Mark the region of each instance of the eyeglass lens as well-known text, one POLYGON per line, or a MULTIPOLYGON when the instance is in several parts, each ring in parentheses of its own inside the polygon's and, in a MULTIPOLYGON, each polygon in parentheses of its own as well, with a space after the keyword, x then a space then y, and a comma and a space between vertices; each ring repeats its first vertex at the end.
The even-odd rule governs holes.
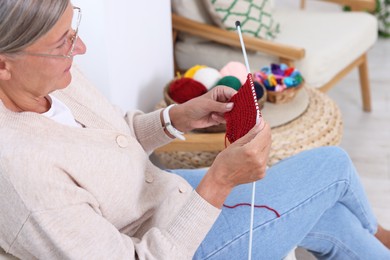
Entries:
POLYGON ((74 34, 71 39, 71 47, 69 51, 68 56, 70 56, 72 55, 77 41, 78 35, 78 29, 81 19, 81 9, 77 7, 74 7, 74 14, 73 16, 71 28, 72 28, 74 34))

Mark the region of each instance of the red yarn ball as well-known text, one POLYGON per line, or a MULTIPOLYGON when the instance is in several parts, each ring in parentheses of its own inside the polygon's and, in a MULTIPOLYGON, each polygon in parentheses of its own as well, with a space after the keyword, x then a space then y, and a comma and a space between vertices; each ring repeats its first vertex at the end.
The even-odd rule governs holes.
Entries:
POLYGON ((201 83, 191 78, 179 78, 181 79, 174 80, 170 85, 168 91, 169 96, 176 102, 180 104, 185 102, 191 99, 199 96, 207 92, 207 88, 201 83))

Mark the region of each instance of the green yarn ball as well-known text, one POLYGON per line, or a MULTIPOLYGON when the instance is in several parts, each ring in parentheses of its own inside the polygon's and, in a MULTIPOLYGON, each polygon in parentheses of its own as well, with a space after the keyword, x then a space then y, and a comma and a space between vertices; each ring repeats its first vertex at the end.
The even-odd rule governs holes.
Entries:
POLYGON ((217 82, 215 86, 220 85, 222 85, 230 87, 236 90, 237 90, 241 87, 241 83, 239 79, 237 77, 231 76, 227 76, 223 77, 217 82))

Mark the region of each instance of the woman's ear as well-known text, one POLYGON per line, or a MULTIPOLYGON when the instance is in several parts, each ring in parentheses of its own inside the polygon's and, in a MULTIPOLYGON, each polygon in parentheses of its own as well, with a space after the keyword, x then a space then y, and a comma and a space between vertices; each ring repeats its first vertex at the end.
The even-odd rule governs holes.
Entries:
POLYGON ((8 60, 6 56, 2 55, 0 55, 0 80, 9 80, 11 78, 11 74, 9 69, 8 60))

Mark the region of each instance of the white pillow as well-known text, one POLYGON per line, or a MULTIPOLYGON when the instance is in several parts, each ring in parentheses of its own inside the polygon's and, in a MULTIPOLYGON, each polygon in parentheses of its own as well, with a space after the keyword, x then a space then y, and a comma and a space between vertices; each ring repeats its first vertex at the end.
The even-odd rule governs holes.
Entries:
POLYGON ((212 20, 211 19, 208 15, 206 10, 201 1, 197 0, 173 0, 171 1, 172 7, 172 11, 177 14, 179 15, 195 21, 208 24, 212 24, 212 20))
MULTIPOLYGON (((192 20, 202 23, 209 24, 213 24, 213 22, 209 16, 203 4, 200 0, 171 0, 172 8, 173 13, 192 20)), ((184 33, 180 33, 178 38, 184 41, 194 43, 209 42, 206 39, 190 35, 184 33)))
POLYGON ((241 26, 241 30, 243 34, 248 34, 255 37, 266 39, 274 39, 279 32, 279 23, 272 17, 273 0, 202 0, 210 16, 219 27, 228 30, 236 30, 235 22, 240 20, 241 26))

